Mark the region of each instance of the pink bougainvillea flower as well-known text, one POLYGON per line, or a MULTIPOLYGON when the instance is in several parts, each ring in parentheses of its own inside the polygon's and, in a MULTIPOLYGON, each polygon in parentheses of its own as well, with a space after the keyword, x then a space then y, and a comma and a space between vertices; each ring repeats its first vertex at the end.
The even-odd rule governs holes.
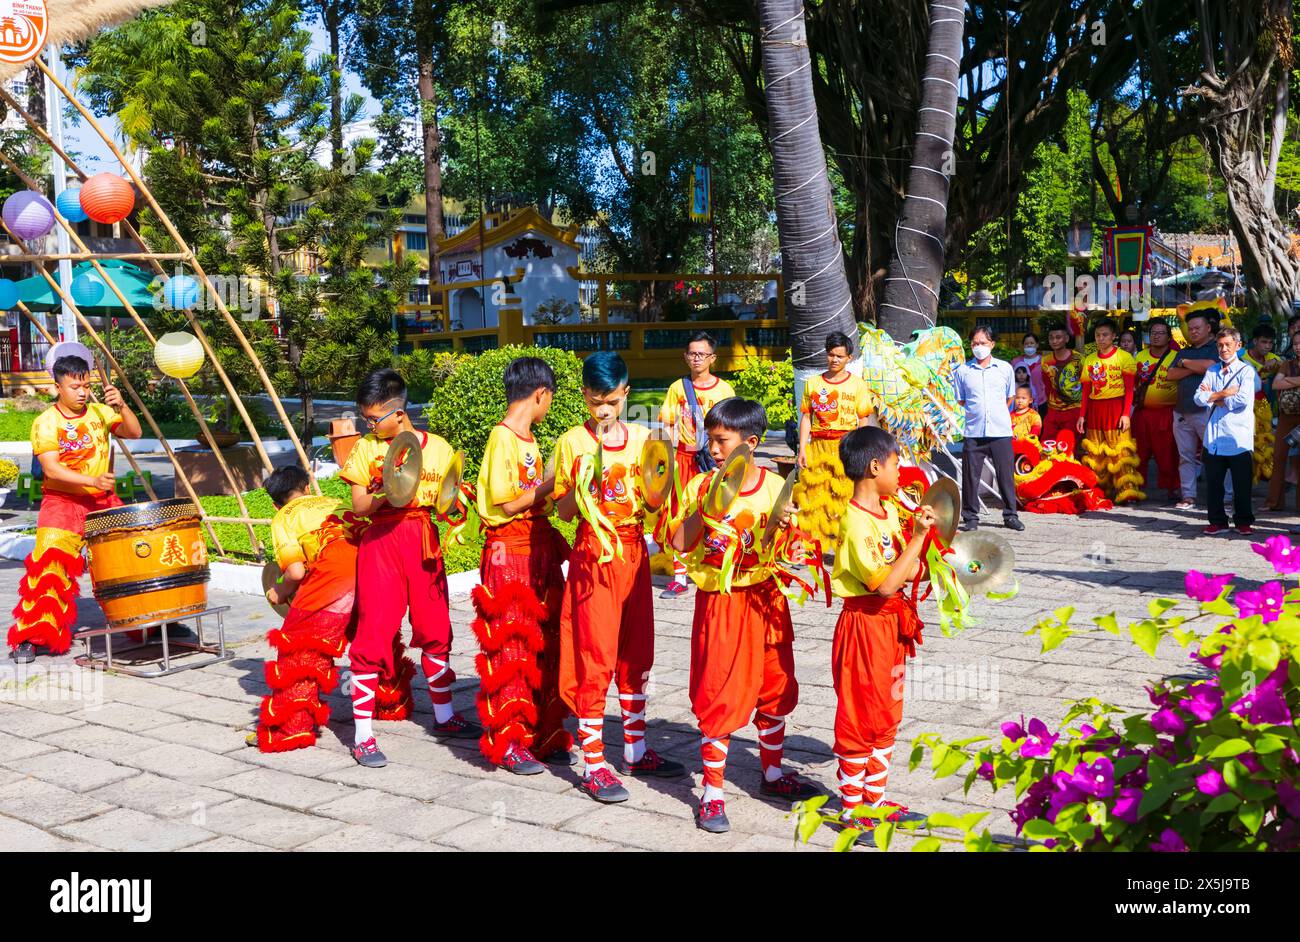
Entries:
POLYGON ((1215 680, 1210 680, 1193 684, 1186 689, 1192 696, 1183 700, 1178 704, 1181 708, 1201 722, 1210 722, 1222 707, 1223 693, 1215 680))
POLYGON ((1171 707, 1164 707, 1151 716, 1151 725, 1157 732, 1175 736, 1180 735, 1186 731, 1187 723, 1179 713, 1171 707))
POLYGON ((1253 776, 1263 771, 1263 765, 1254 754, 1247 752, 1235 757, 1253 776))
POLYGON ((1053 778, 1045 777, 1034 781, 1027 790, 1023 799, 1009 814, 1015 825, 1018 834, 1027 821, 1042 818, 1046 810, 1048 797, 1054 790, 1053 778))
POLYGON ((1211 768, 1196 777, 1196 788, 1202 793, 1211 797, 1215 797, 1225 793, 1229 790, 1221 773, 1217 769, 1211 768))
POLYGON ((1264 583, 1257 591, 1244 591, 1236 593, 1235 598, 1241 618, 1248 618, 1258 614, 1265 623, 1276 622, 1282 613, 1285 590, 1279 581, 1264 583))
POLYGON ((1225 586, 1234 578, 1236 574, 1208 575, 1195 570, 1189 570, 1185 577, 1185 587, 1186 593, 1192 600, 1200 602, 1212 602, 1220 596, 1225 586))
POLYGON ((1187 846, 1179 834, 1171 828, 1166 828, 1162 833, 1158 841, 1149 845, 1153 852, 1188 852, 1187 846))
POLYGON ((1131 787, 1120 789, 1111 813, 1117 819, 1131 824, 1137 821, 1142 792, 1141 788, 1131 787))
POLYGON ((1021 715, 1020 723, 1016 723, 1012 721, 1008 721, 1001 724, 1001 731, 1006 738, 1013 740, 1017 740, 1026 738, 1026 734, 1024 726, 1024 716, 1021 715))
POLYGON ((1049 732, 1045 724, 1037 718, 1032 718, 1029 722, 1026 732, 1026 739, 1020 749, 1021 756, 1025 758, 1037 758, 1051 755, 1052 748, 1059 738, 1059 734, 1054 735, 1049 732))
POLYGON ((1074 786, 1094 797, 1106 798, 1114 795, 1114 765, 1108 757, 1103 756, 1090 764, 1081 763, 1076 767, 1070 780, 1074 786))
POLYGON ((1287 703, 1283 686, 1289 670, 1289 661, 1283 659, 1266 679, 1253 690, 1245 694, 1229 707, 1233 712, 1256 724, 1267 724, 1288 725, 1292 723, 1292 716, 1287 703))
POLYGON ((1263 544, 1252 544, 1252 550, 1263 557, 1272 565, 1278 574, 1288 575, 1300 572, 1300 550, 1295 547, 1287 536, 1278 534, 1268 538, 1263 544))
POLYGON ((978 776, 988 781, 993 781, 995 776, 993 766, 991 762, 986 761, 978 768, 977 773, 978 776))
POLYGON ((1279 802, 1290 816, 1300 819, 1300 789, 1298 789, 1288 781, 1284 779, 1277 784, 1277 793, 1279 802))
POLYGON ((1170 692, 1162 682, 1158 687, 1146 687, 1151 704, 1159 708, 1163 708, 1168 706, 1171 698, 1170 692))
POLYGON ((1080 726, 1080 737, 1086 739, 1096 734, 1097 730, 1091 724, 1085 723, 1080 726))

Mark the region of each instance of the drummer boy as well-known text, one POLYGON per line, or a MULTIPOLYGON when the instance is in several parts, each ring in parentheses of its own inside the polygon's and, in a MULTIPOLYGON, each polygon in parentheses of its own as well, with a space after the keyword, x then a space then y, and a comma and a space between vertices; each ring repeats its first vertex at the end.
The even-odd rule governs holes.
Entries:
POLYGON ((26 561, 26 573, 19 583, 19 602, 13 611, 15 621, 7 635, 15 663, 31 663, 38 654, 63 655, 71 648, 71 626, 76 616, 77 581, 82 572, 85 519, 90 512, 122 505, 116 495, 110 465, 111 449, 110 434, 122 439, 140 439, 142 430, 136 417, 125 404, 117 387, 105 385, 102 402, 91 402, 91 352, 81 344, 67 343, 56 346, 51 371, 58 391, 55 403, 36 418, 31 433, 32 450, 44 473, 42 504, 38 516, 35 548, 26 561))

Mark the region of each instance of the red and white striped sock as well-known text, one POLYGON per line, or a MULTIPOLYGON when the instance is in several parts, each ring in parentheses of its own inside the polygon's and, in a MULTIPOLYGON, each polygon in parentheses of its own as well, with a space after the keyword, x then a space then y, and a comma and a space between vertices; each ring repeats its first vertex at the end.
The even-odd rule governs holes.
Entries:
POLYGON ((351 694, 355 729, 354 744, 359 744, 373 738, 373 722, 376 683, 378 676, 377 672, 368 674, 353 674, 351 694))
POLYGON ((843 811, 847 814, 863 802, 863 786, 868 761, 868 757, 851 757, 835 754, 838 761, 838 779, 843 811))
POLYGON ((701 753, 703 768, 704 793, 702 801, 722 800, 724 775, 727 755, 729 748, 729 736, 712 738, 702 734, 701 741, 701 753))
POLYGON ((892 756, 893 742, 891 741, 883 748, 873 748, 866 762, 866 773, 863 784, 863 798, 873 805, 879 805, 883 799, 884 793, 889 771, 889 767, 892 756))
POLYGON ((624 757, 627 762, 639 762, 645 754, 645 738, 646 695, 642 693, 625 694, 620 692, 619 699, 623 723, 624 757))
POLYGON ((764 777, 769 783, 782 777, 783 748, 785 735, 785 718, 758 713, 755 720, 759 736, 760 756, 764 777))
POLYGON ((591 775, 603 767, 605 763, 603 737, 603 715, 592 718, 578 718, 578 735, 585 762, 584 776, 591 775))
POLYGON ((428 684, 436 722, 440 724, 448 722, 454 714, 452 703, 451 687, 457 677, 448 664, 447 655, 440 657, 431 656, 427 651, 423 651, 421 657, 421 665, 428 684))

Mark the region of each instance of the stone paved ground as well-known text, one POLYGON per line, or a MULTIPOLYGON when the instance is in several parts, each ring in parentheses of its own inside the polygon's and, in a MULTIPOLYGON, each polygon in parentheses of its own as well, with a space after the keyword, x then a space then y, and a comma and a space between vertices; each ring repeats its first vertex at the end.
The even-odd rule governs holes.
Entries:
MULTIPOLYGON (((333 697, 333 720, 315 749, 266 756, 242 744, 265 688, 261 669, 272 615, 254 598, 214 594, 214 603, 233 605, 229 630, 239 656, 231 662, 152 681, 78 671, 63 658, 52 675, 45 659, 28 669, 0 661, 0 849, 213 850, 253 849, 440 850, 789 850, 793 830, 782 809, 757 797, 758 752, 752 726, 734 737, 728 773, 729 835, 705 835, 691 823, 699 786, 698 740, 687 700, 688 646, 692 599, 657 601, 657 660, 649 709, 648 740, 657 751, 686 762, 693 775, 677 782, 630 781, 631 801, 602 807, 579 795, 569 769, 525 778, 490 769, 471 743, 439 744, 428 733, 431 715, 427 697, 419 694, 415 721, 376 724, 390 763, 386 770, 362 770, 346 754, 352 732, 349 705, 333 697), (59 692, 59 684, 81 690, 80 700, 59 692)), ((951 640, 930 627, 920 657, 910 668, 904 720, 888 790, 892 798, 925 810, 1007 809, 1009 794, 991 795, 980 785, 963 797, 960 777, 934 781, 925 768, 906 772, 907 742, 928 729, 953 737, 984 734, 1021 713, 1059 722, 1069 698, 1096 695, 1120 706, 1145 709, 1144 682, 1186 669, 1185 656, 1171 644, 1155 659, 1110 636, 1071 639, 1047 656, 1022 632, 1042 613, 1073 604, 1080 619, 1114 610, 1124 619, 1143 615, 1149 597, 1180 594, 1186 568, 1237 572, 1241 584, 1262 582, 1271 572, 1242 537, 1202 537, 1203 517, 1152 506, 1082 519, 1026 516, 1027 531, 1012 536, 1022 590, 1014 601, 981 605, 982 624, 951 640)), ((827 787, 835 786, 831 750, 834 698, 828 664, 835 612, 811 603, 795 613, 797 670, 802 696, 788 724, 787 763, 827 787)), ((475 690, 468 599, 453 601, 457 707, 472 713, 475 690)), ((15 602, 19 563, 2 563, 0 567, 0 605, 6 612, 15 602)), ((1295 521, 1278 515, 1261 520, 1259 540, 1295 521)), ((616 716, 605 727, 611 757, 622 737, 616 716)), ((99 622, 98 609, 83 599, 80 614, 87 625, 99 622)), ((1010 832, 1000 810, 989 818, 996 833, 1010 832)), ((813 844, 828 845, 833 835, 824 828, 813 844)))

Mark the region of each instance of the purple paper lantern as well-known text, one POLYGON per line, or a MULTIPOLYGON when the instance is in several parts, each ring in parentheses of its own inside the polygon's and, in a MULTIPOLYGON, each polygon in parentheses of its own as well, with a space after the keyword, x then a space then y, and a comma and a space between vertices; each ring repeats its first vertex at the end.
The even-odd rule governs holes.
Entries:
POLYGON ((21 239, 28 240, 40 238, 49 232, 55 224, 55 215, 53 205, 40 194, 31 190, 22 190, 14 193, 5 200, 2 213, 5 224, 21 239))

